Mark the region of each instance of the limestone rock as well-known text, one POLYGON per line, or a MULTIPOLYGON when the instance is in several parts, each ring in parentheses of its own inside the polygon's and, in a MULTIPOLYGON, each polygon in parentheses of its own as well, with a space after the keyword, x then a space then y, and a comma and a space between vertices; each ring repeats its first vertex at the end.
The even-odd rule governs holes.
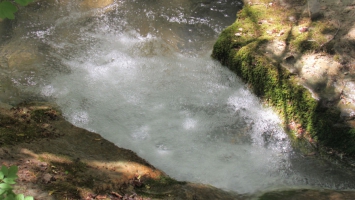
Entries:
POLYGON ((22 67, 30 65, 35 63, 36 59, 36 55, 32 53, 28 52, 15 51, 15 52, 8 57, 8 67, 11 68, 22 67))
POLYGON ((83 0, 81 4, 83 7, 90 8, 102 8, 107 6, 113 3, 113 0, 85 0, 84 1, 83 0))
POLYGON ((15 70, 13 69, 19 70, 32 71, 37 69, 37 63, 41 63, 41 57, 39 56, 35 47, 36 46, 29 42, 25 42, 15 41, 9 43, 1 48, 0 53, 0 67, 3 68, 7 68, 11 70, 15 70))
POLYGON ((347 36, 349 40, 355 40, 355 27, 352 27, 349 31, 347 35, 347 36))

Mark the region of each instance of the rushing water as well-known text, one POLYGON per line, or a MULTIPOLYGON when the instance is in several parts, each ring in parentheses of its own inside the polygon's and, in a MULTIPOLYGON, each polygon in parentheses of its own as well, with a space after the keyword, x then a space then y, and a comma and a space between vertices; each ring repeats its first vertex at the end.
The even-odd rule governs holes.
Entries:
POLYGON ((84 6, 75 1, 42 2, 23 10, 17 21, 1 26, 13 30, 10 34, 3 34, 1 40, 3 46, 14 43, 5 53, 11 52, 17 43, 34 50, 37 55, 36 60, 21 70, 6 68, 1 71, 3 83, 14 86, 13 93, 4 90, 1 101, 13 103, 26 99, 44 99, 55 101, 61 108, 65 117, 74 124, 98 133, 118 146, 131 149, 157 167, 178 180, 207 183, 224 189, 247 193, 278 187, 309 186, 340 189, 355 188, 353 174, 343 171, 335 165, 315 158, 304 157, 293 150, 287 136, 280 126, 280 120, 271 110, 263 107, 258 100, 234 74, 210 58, 212 46, 220 31, 235 20, 235 14, 242 4, 237 1, 231 0, 209 1, 177 0, 173 1, 153 0, 134 0, 132 1, 116 1, 103 8, 91 9, 84 6))

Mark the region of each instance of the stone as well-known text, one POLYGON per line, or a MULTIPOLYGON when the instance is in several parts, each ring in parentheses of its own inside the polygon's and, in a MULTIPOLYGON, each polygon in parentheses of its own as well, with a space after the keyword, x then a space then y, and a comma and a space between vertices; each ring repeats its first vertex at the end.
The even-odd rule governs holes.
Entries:
POLYGON ((80 4, 84 7, 89 8, 103 8, 115 2, 112 0, 85 0, 80 4))
POLYGON ((6 69, 21 71, 37 71, 37 70, 40 65, 38 64, 43 62, 43 57, 39 55, 36 44, 32 41, 27 41, 15 40, 10 42, 3 46, 0 50, 0 67, 6 69))
POLYGON ((322 16, 321 7, 319 0, 308 0, 308 7, 309 17, 313 20, 314 20, 322 16))
POLYGON ((348 39, 353 40, 355 40, 355 27, 352 27, 347 34, 348 39))
POLYGON ((43 175, 42 180, 44 183, 50 183, 51 181, 55 181, 56 180, 55 177, 48 173, 47 173, 43 175))
POLYGON ((16 51, 8 57, 8 67, 11 68, 23 67, 26 66, 31 65, 35 63, 37 59, 36 60, 36 55, 32 54, 34 53, 26 52, 20 52, 16 51))

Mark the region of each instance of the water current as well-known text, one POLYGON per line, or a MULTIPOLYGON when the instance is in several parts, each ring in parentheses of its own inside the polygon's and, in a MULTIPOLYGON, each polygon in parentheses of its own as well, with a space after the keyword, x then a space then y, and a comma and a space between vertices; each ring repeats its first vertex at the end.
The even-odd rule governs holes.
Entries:
POLYGON ((287 135, 282 129, 279 118, 269 109, 261 105, 259 101, 233 73, 210 58, 212 47, 219 33, 235 20, 236 12, 243 6, 240 2, 233 0, 208 1, 178 0, 167 1, 161 0, 103 1, 111 2, 106 5, 85 4, 86 1, 56 1, 40 1, 36 4, 21 10, 17 20, 1 26, 13 31, 1 36, 1 45, 13 45, 12 49, 20 44, 36 54, 36 59, 21 70, 10 68, 1 71, 2 80, 13 86, 13 92, 4 92, 1 101, 12 103, 29 99, 44 99, 56 102, 62 110, 65 117, 75 125, 98 133, 118 146, 130 149, 172 177, 179 180, 206 183, 217 187, 242 193, 249 193, 279 187, 317 187, 339 189, 355 188, 353 174, 342 170, 336 165, 314 157, 304 157, 292 148, 287 135))

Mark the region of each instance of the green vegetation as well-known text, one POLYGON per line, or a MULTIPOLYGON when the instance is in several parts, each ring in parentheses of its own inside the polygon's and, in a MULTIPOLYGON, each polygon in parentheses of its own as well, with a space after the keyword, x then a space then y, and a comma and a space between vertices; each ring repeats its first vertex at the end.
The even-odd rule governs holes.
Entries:
POLYGON ((177 181, 167 176, 161 176, 159 179, 155 180, 151 179, 147 180, 145 184, 152 186, 165 186, 179 184, 186 184, 186 182, 183 182, 177 181))
POLYGON ((56 110, 47 108, 36 108, 30 109, 19 107, 12 109, 12 114, 5 115, 7 114, 0 113, 0 147, 4 145, 14 145, 23 142, 29 142, 39 138, 51 138, 60 136, 51 127, 50 123, 58 118, 58 113, 56 110), (31 123, 32 121, 37 123, 31 123))
POLYGON ((140 195, 145 196, 150 198, 165 199, 169 197, 175 193, 170 189, 176 187, 179 185, 185 185, 188 183, 186 182, 177 181, 167 176, 163 175, 158 179, 148 179, 144 181, 144 187, 136 188, 137 193, 140 195))
MULTIPOLYGON (((243 9, 238 14, 237 21, 225 30, 220 37, 218 43, 225 42, 225 44, 219 44, 219 47, 228 49, 239 48, 257 40, 260 41, 271 41, 273 40, 284 41, 287 45, 288 50, 296 51, 304 53, 319 50, 325 46, 329 40, 328 37, 336 33, 337 29, 327 21, 312 21, 306 17, 301 17, 291 9, 291 11, 275 5, 271 7, 268 7, 264 5, 257 5, 249 6, 245 5, 243 9)), ((213 56, 219 59, 219 48, 214 48, 213 56)))
POLYGON ((4 0, 0 0, 0 18, 5 19, 3 18, 14 19, 15 17, 14 12, 15 14, 18 10, 17 5, 25 6, 32 2, 34 0, 14 0, 14 2, 12 1, 4 0))
POLYGON ((65 199, 70 198, 77 199, 81 199, 80 192, 77 188, 82 188, 82 190, 89 188, 94 189, 97 193, 103 192, 102 186, 94 185, 94 180, 99 178, 90 175, 88 176, 85 172, 88 170, 90 170, 87 164, 78 160, 70 160, 70 158, 62 157, 60 162, 47 161, 50 165, 49 172, 56 174, 56 181, 52 181, 44 186, 44 189, 54 196, 58 199, 65 199))
POLYGON ((276 40, 284 41, 289 49, 303 53, 320 49, 327 41, 323 33, 335 32, 335 28, 328 28, 327 23, 321 21, 311 22, 301 18, 296 22, 292 22, 285 20, 286 16, 293 16, 294 14, 282 8, 275 6, 268 8, 264 5, 246 6, 238 13, 238 18, 236 22, 222 32, 214 46, 212 56, 231 69, 249 85, 252 91, 264 101, 275 108, 283 118, 285 126, 295 133, 293 137, 305 138, 312 144, 319 144, 340 150, 348 154, 355 155, 355 131, 347 127, 338 127, 332 126, 339 121, 340 112, 335 108, 327 108, 322 106, 321 102, 314 99, 309 91, 302 86, 298 84, 293 75, 277 63, 266 56, 262 50, 264 45, 269 41, 276 40), (303 33, 299 31, 299 27, 315 27, 310 30, 303 33), (289 124, 295 124, 294 128, 289 124))
POLYGON ((7 200, 33 200, 33 197, 29 196, 26 197, 22 194, 18 194, 16 195, 13 191, 13 189, 11 185, 16 184, 15 180, 19 177, 17 176, 18 168, 17 166, 12 166, 8 168, 7 167, 3 165, 1 168, 0 173, 0 199, 7 200))

